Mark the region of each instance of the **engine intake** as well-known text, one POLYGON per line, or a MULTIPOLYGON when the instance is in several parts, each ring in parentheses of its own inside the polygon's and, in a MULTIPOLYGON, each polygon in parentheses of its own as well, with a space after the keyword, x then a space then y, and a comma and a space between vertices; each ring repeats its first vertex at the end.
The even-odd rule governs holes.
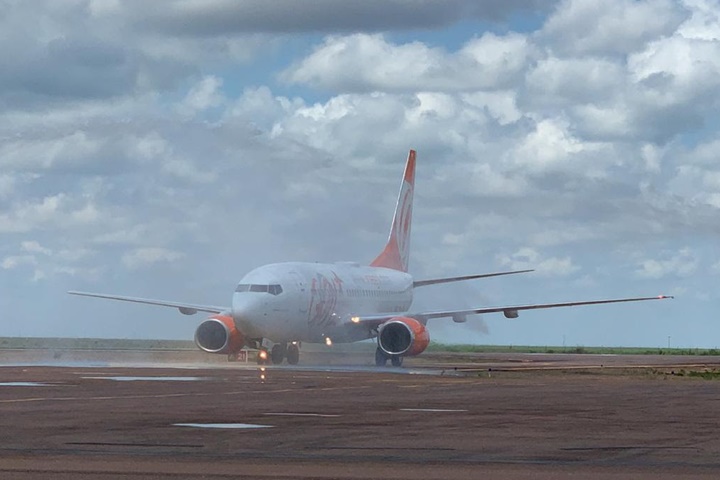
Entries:
POLYGON ((236 328, 234 320, 230 316, 222 315, 213 315, 199 325, 195 333, 195 344, 202 350, 209 353, 216 353, 220 354, 233 353, 240 351, 244 345, 244 338, 241 332, 236 328))
POLYGON ((378 344, 379 348, 389 355, 396 355, 411 356, 418 355, 426 349, 429 343, 429 333, 424 325, 415 319, 408 317, 394 317, 381 325, 378 332, 378 344))

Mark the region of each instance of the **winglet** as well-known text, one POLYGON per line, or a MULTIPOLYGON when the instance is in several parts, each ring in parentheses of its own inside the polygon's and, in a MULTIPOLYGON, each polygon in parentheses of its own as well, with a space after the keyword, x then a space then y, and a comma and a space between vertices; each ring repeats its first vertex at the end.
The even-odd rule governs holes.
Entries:
POLYGON ((414 186, 416 155, 416 150, 410 150, 407 161, 389 236, 388 241, 384 249, 370 265, 376 267, 383 267, 406 272, 408 271, 410 247, 410 240, 414 186))

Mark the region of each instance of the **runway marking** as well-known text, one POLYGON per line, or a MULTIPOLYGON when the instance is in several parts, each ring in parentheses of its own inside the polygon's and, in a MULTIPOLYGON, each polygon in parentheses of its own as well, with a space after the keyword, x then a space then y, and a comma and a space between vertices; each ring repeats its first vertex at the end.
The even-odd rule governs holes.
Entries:
POLYGON ((438 447, 418 447, 414 446, 410 447, 381 446, 374 447, 356 446, 358 447, 348 446, 327 446, 318 448, 318 450, 378 450, 382 451, 393 450, 408 451, 406 450, 417 451, 456 451, 456 448, 438 447))
POLYGON ((257 394, 270 394, 291 392, 291 389, 284 389, 282 390, 275 390, 261 391, 263 390, 248 391, 244 390, 219 393, 202 392, 147 395, 107 396, 79 397, 34 397, 15 399, 10 399, 0 400, 0 404, 9 403, 19 403, 45 401, 68 401, 91 400, 95 401, 102 400, 122 400, 145 399, 173 398, 184 397, 216 396, 221 395, 246 395, 250 393, 257 394))
POLYGON ((321 388, 318 390, 325 391, 344 390, 361 389, 365 389, 372 388, 372 387, 368 385, 369 386, 365 386, 345 387, 329 387, 321 388))
POLYGON ((271 416, 287 416, 310 417, 319 417, 330 418, 339 417, 342 415, 334 414, 329 414, 307 413, 265 413, 262 415, 271 416))
POLYGON ((250 429, 273 428, 273 426, 269 425, 248 424, 242 423, 209 423, 205 424, 197 423, 176 423, 172 426, 190 427, 199 428, 222 429, 250 429))
POLYGON ((53 386, 53 384, 44 383, 38 382, 0 382, 0 386, 17 387, 38 387, 53 386))
POLYGON ((469 410, 463 409, 443 409, 421 408, 401 408, 400 411, 417 412, 466 412, 469 410))
POLYGON ((135 443, 113 442, 66 442, 66 445, 81 446, 99 446, 142 447, 152 447, 195 448, 201 448, 205 446, 202 444, 170 444, 172 443, 165 444, 159 443, 155 444, 147 443, 135 443))
POLYGON ((187 376, 189 377, 175 376, 160 377, 138 376, 86 376, 80 378, 85 379, 90 379, 111 380, 120 382, 133 381, 193 381, 206 380, 206 377, 195 377, 187 376))

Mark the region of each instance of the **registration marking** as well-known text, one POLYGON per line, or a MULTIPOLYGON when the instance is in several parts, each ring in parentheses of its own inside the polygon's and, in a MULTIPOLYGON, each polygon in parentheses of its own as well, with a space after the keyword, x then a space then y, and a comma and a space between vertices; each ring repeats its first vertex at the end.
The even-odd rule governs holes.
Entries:
POLYGON ((180 382, 189 381, 195 381, 206 380, 202 377, 180 376, 152 377, 154 376, 85 376, 81 379, 87 379, 110 380, 119 382, 138 381, 176 381, 180 382))

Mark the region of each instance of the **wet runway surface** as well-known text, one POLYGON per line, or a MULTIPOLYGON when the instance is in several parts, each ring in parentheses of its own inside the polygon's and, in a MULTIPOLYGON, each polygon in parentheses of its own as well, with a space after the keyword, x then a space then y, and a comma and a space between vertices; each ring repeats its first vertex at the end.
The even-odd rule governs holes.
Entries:
POLYGON ((412 365, 401 371, 376 371, 363 365, 260 368, 250 365, 184 365, 180 369, 161 364, 154 368, 115 366, 0 366, 0 479, 181 478, 333 478, 364 479, 469 478, 536 479, 578 476, 585 478, 718 478, 720 471, 720 380, 665 374, 677 368, 716 368, 699 358, 613 357, 598 368, 597 356, 583 356, 577 361, 567 356, 494 355, 477 358, 412 365))

